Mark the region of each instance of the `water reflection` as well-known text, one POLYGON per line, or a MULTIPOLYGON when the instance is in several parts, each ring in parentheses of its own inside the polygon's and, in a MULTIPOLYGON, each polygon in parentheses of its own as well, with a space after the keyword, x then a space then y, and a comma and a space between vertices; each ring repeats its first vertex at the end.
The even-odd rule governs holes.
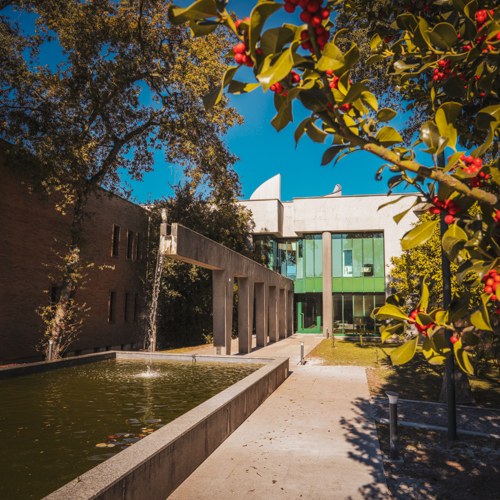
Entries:
POLYGON ((255 365, 228 365, 151 361, 150 370, 143 361, 111 360, 82 366, 0 381, 0 400, 2 404, 0 415, 0 469, 5 480, 0 481, 0 498, 39 498, 116 453, 152 433, 157 429, 255 370, 255 365))

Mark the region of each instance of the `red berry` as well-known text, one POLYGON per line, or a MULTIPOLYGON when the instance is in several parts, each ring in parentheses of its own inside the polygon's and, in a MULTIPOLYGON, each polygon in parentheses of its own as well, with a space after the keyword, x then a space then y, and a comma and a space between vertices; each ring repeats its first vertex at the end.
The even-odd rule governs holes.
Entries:
POLYGON ((447 214, 444 219, 445 223, 450 224, 454 222, 455 221, 455 217, 453 215, 447 214))
POLYGON ((299 17, 301 21, 305 22, 303 23, 308 23, 311 21, 312 15, 311 13, 307 11, 303 11, 300 15, 299 17))
POLYGON ((234 57, 235 60, 237 64, 243 64, 245 60, 245 54, 237 53, 236 53, 234 57))
POLYGON ((342 105, 338 108, 344 112, 348 112, 352 107, 353 106, 349 103, 346 103, 342 105))
POLYGON ((450 337, 450 341, 452 344, 456 344, 454 343, 458 342, 459 338, 455 335, 454 335, 450 337))
POLYGON ((322 21, 321 17, 320 17, 316 15, 313 18, 312 16, 311 22, 310 20, 312 26, 315 27, 317 27, 321 25, 322 21))
POLYGON ((240 42, 233 47, 233 50, 234 54, 243 54, 245 53, 247 49, 245 44, 242 42, 240 42))
POLYGON ((327 8, 323 8, 325 9, 322 9, 321 14, 322 19, 325 19, 329 18, 330 14, 330 12, 327 8))
POLYGON ((484 293, 489 294, 490 294, 494 291, 493 290, 491 286, 485 286, 484 289, 484 293))
POLYGON ((316 0, 311 0, 308 4, 306 8, 309 12, 314 13, 315 13, 320 9, 321 3, 320 1, 316 0))
POLYGON ((296 9, 296 5, 294 5, 290 3, 285 3, 284 8, 284 10, 288 13, 293 13, 296 9))

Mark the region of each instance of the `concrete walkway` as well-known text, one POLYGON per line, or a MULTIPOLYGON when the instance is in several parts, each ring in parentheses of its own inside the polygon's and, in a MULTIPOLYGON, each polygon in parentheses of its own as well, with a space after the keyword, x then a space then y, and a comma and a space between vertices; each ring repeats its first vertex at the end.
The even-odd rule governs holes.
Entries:
POLYGON ((168 498, 185 500, 204 499, 272 499, 276 498, 297 499, 380 499, 391 498, 385 483, 383 468, 374 421, 369 416, 370 399, 364 367, 337 367, 300 365, 300 343, 303 341, 306 354, 321 341, 321 336, 295 335, 289 338, 253 352, 246 356, 290 356, 290 376, 173 494, 168 498))

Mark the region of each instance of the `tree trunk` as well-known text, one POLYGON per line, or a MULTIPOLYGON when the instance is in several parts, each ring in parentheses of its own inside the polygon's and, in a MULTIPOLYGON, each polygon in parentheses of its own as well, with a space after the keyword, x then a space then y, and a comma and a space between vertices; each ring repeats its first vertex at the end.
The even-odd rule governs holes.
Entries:
MULTIPOLYGON (((454 374, 455 382, 456 404, 473 404, 475 401, 472 393, 470 384, 468 376, 460 369, 456 368, 454 374)), ((447 377, 446 370, 443 374, 443 378, 441 390, 440 395, 440 402, 447 403, 447 377)))
POLYGON ((54 311, 54 315, 48 329, 46 338, 45 355, 47 361, 56 359, 60 359, 70 343, 70 338, 75 338, 76 332, 71 329, 70 320, 72 313, 73 299, 78 287, 80 275, 78 271, 80 263, 80 251, 84 213, 87 199, 87 192, 79 193, 73 207, 73 215, 71 227, 71 237, 69 249, 65 257, 59 296, 56 303, 53 307, 54 311))

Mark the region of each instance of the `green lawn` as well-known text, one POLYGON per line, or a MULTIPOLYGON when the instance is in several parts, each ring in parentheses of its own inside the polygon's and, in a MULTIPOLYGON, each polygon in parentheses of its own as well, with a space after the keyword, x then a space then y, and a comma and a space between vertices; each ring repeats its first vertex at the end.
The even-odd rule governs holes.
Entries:
MULTIPOLYGON (((368 368, 367 374, 371 395, 384 395, 387 390, 399 392, 401 398, 434 401, 438 401, 441 388, 443 367, 438 367, 430 365, 426 362, 422 354, 418 352, 412 361, 402 366, 392 366, 388 355, 394 347, 388 347, 378 344, 361 344, 353 342, 336 340, 334 346, 331 339, 325 339, 308 355, 306 359, 315 359, 326 365, 347 365, 364 366, 368 368)), ((470 382, 475 401, 479 405, 500 408, 500 377, 497 369, 492 368, 487 375, 479 377, 470 377, 470 382)))

